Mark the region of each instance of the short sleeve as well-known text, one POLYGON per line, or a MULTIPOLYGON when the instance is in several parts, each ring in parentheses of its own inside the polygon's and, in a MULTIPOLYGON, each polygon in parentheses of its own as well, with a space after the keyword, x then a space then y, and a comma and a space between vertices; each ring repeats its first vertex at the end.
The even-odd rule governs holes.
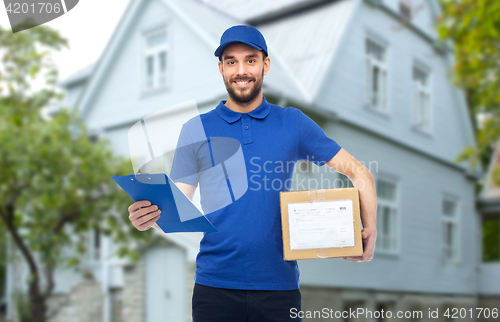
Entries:
POLYGON ((319 166, 326 164, 329 161, 340 151, 341 147, 337 142, 327 136, 322 128, 308 116, 301 111, 297 109, 298 113, 299 144, 298 153, 298 160, 307 160, 312 162, 319 166))
POLYGON ((198 182, 198 169, 195 144, 188 129, 183 124, 179 137, 174 155, 170 176, 174 182, 181 182, 197 186, 198 182))

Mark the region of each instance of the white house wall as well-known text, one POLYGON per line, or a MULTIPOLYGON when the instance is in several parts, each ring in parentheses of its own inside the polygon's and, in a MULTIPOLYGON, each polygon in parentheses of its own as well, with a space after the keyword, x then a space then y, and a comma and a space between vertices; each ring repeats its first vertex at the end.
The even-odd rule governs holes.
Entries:
MULTIPOLYGON (((126 158, 130 158, 129 148, 128 141, 128 132, 133 123, 131 125, 130 123, 119 127, 114 128, 103 133, 103 138, 107 139, 110 141, 112 149, 115 154, 120 155, 126 158)), ((130 165, 131 173, 133 170, 131 162, 130 165)))
POLYGON ((480 268, 480 274, 479 293, 482 295, 489 295, 498 296, 500 292, 499 290, 500 286, 500 262, 489 262, 485 263, 481 263, 480 268))
MULTIPOLYGON (((137 112, 143 112, 142 114, 138 115, 137 119, 133 119, 132 122, 127 122, 120 126, 105 128, 101 131, 102 138, 109 140, 111 148, 115 154, 120 155, 128 159, 130 156, 128 141, 128 133, 132 125, 134 124, 148 115, 144 113, 145 112, 140 110, 137 112)), ((201 114, 206 112, 216 107, 218 103, 217 99, 203 104, 197 105, 198 111, 201 114)), ((168 123, 173 122, 185 122, 186 120, 185 114, 181 112, 173 114, 168 120, 168 123)), ((175 146, 177 140, 172 140, 171 144, 175 146)), ((130 169, 132 173, 132 163, 130 169)), ((169 140, 169 138, 165 138, 165 140, 169 140)))
POLYGON ((65 97, 62 99, 60 104, 63 106, 73 108, 75 107, 79 97, 82 93, 83 92, 84 82, 77 84, 65 90, 65 97))
POLYGON ((145 322, 170 321, 183 321, 185 318, 186 292, 186 256, 184 251, 177 247, 154 247, 145 253, 146 272, 145 276, 146 280, 145 305, 145 322))

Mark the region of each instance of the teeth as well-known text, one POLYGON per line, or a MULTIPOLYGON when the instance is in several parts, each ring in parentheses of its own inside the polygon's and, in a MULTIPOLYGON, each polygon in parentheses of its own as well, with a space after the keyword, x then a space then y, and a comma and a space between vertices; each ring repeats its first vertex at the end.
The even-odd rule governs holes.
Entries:
POLYGON ((246 84, 249 82, 247 81, 242 81, 240 82, 236 82, 237 84, 242 85, 246 84))

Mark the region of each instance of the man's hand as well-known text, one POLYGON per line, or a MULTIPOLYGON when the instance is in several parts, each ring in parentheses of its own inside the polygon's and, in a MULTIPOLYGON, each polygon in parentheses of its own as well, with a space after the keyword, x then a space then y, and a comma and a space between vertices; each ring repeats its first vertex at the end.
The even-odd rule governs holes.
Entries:
POLYGON ((129 213, 129 217, 134 227, 141 231, 147 230, 153 226, 160 217, 161 212, 156 205, 151 205, 151 201, 143 200, 142 201, 138 201, 131 205, 128 209, 129 213))
POLYGON ((344 259, 356 262, 368 262, 372 260, 374 253, 375 245, 377 234, 376 230, 369 228, 363 228, 362 232, 363 248, 363 256, 343 257, 344 259))

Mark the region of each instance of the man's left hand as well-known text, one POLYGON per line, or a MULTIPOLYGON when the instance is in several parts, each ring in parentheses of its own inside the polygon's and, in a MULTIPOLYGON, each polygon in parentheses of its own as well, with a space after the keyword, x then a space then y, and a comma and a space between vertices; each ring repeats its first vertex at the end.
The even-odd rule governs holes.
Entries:
POLYGON ((359 262, 368 262, 372 260, 374 253, 375 245, 377 234, 376 230, 369 228, 363 228, 362 232, 363 248, 363 256, 343 257, 342 258, 350 261, 359 262))

